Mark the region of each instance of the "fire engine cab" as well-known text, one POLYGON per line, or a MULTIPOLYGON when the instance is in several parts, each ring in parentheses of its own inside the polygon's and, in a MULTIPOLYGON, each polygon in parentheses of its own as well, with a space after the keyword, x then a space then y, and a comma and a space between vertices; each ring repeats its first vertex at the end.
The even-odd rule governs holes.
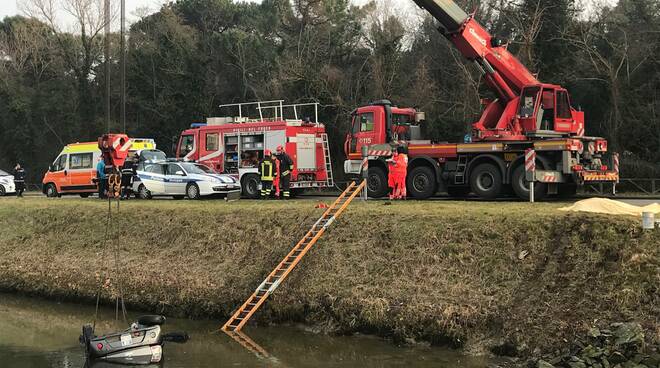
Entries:
POLYGON ((181 133, 176 150, 176 158, 203 163, 220 173, 234 174, 240 179, 243 197, 258 198, 260 191, 259 163, 263 159, 265 150, 275 151, 277 147, 281 145, 294 162, 291 181, 291 187, 294 192, 309 188, 321 188, 334 186, 328 141, 324 124, 318 122, 318 103, 284 104, 283 100, 253 102, 220 105, 220 109, 229 110, 234 115, 207 118, 207 123, 195 123, 188 129, 181 133))

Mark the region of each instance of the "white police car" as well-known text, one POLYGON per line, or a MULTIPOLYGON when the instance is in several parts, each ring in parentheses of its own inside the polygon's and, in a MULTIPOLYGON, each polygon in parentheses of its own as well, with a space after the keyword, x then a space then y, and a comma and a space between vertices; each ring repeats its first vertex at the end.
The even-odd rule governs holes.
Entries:
POLYGON ((2 170, 0 170, 0 196, 2 196, 15 193, 15 184, 13 175, 10 174, 2 170))
POLYGON ((236 179, 230 175, 214 173, 210 168, 201 164, 189 162, 162 162, 146 165, 143 170, 138 170, 137 174, 142 183, 138 191, 139 196, 146 199, 156 196, 171 196, 177 199, 187 197, 191 199, 197 199, 205 195, 239 193, 241 189, 240 185, 236 179))

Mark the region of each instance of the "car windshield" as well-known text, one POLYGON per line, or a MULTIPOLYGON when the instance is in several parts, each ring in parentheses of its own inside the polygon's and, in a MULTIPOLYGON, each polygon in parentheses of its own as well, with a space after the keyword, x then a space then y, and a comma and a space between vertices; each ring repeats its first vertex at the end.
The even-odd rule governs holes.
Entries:
POLYGON ((213 171, 209 168, 205 166, 200 164, 186 163, 181 163, 180 165, 185 169, 187 173, 192 174, 204 174, 213 173, 213 171))
POLYGON ((161 161, 165 161, 166 157, 165 153, 159 150, 154 150, 146 151, 146 150, 141 152, 142 160, 152 162, 161 161))
POLYGON ((10 174, 2 170, 0 170, 0 176, 9 176, 10 174))

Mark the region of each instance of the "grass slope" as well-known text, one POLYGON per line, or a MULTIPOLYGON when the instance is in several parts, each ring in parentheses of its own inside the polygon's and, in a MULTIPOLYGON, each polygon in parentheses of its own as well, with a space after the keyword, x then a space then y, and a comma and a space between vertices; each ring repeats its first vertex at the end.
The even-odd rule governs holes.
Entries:
MULTIPOLYGON (((584 334, 590 325, 620 321, 640 321, 650 344, 657 344, 659 337, 660 232, 642 232, 637 219, 558 212, 556 204, 444 202, 399 202, 385 207, 382 202, 354 203, 275 293, 255 318, 259 322, 303 322, 331 332, 367 332, 402 340, 408 338, 458 346, 480 353, 485 347, 503 353, 527 354, 551 351, 584 334), (520 251, 530 252, 526 258, 518 259, 520 251)), ((322 212, 310 201, 271 202, 175 201, 125 201, 110 223, 109 242, 102 248, 107 203, 94 200, 29 198, 0 200, 0 289, 58 298, 92 301, 100 280, 111 274, 102 297, 109 302, 116 288, 114 249, 119 249, 121 278, 129 306, 175 315, 224 317, 229 315, 255 288, 322 212)))

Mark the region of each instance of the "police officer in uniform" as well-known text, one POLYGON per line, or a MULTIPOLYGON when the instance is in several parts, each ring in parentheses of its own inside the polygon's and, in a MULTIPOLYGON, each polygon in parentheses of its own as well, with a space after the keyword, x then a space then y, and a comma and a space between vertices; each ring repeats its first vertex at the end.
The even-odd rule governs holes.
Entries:
POLYGON ((126 159, 121 169, 121 199, 129 199, 132 191, 132 186, 133 178, 136 173, 139 157, 136 152, 135 155, 131 157, 126 159))
POLYGON ((259 168, 259 172, 261 176, 261 198, 264 199, 269 198, 271 194, 273 181, 275 172, 275 164, 271 156, 271 150, 264 150, 264 157, 260 163, 259 168))
POLYGON ((289 155, 285 152, 283 146, 279 145, 277 148, 277 157, 280 162, 280 181, 281 191, 283 199, 290 199, 290 187, 291 173, 294 167, 293 162, 289 155))
POLYGON ((18 197, 22 197, 24 195, 22 195, 25 189, 25 178, 26 174, 24 169, 22 168, 20 164, 17 163, 14 170, 14 179, 16 191, 18 197))

